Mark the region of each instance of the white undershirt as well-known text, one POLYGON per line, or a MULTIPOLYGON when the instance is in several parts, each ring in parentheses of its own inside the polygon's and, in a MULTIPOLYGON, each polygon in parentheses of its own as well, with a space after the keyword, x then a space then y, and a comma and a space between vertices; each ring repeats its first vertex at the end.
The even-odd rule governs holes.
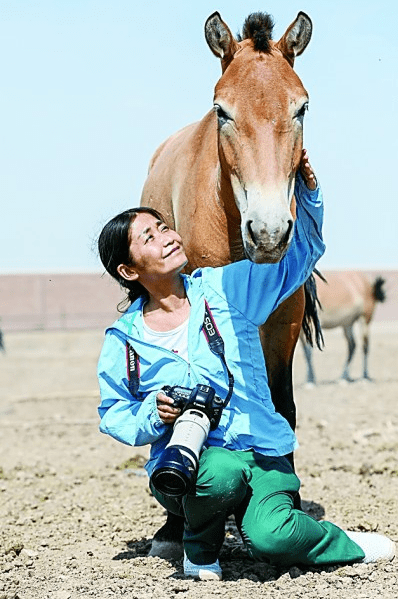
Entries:
POLYGON ((143 331, 144 341, 153 345, 162 347, 177 354, 189 363, 188 352, 188 328, 189 318, 176 328, 168 331, 156 331, 148 327, 145 323, 145 319, 143 317, 143 331))

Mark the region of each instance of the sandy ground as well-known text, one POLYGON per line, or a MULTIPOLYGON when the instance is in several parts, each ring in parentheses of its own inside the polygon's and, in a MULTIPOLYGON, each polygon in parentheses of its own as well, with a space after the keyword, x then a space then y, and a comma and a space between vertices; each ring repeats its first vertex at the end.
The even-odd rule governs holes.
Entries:
MULTIPOLYGON (((248 559, 233 523, 229 520, 221 560, 225 578, 223 582, 198 582, 183 579, 181 562, 147 557, 152 536, 164 521, 164 511, 147 491, 147 479, 142 467, 146 450, 128 448, 99 433, 96 409, 98 402, 95 367, 102 340, 101 331, 10 333, 6 338, 7 353, 0 356, 0 599, 136 598, 147 599, 218 597, 245 599, 249 596, 276 598, 398 598, 398 560, 388 563, 334 567, 321 570, 294 567, 289 570, 279 570, 248 559)), ((359 380, 344 386, 336 382, 342 368, 346 345, 339 331, 326 332, 327 350, 316 355, 316 367, 319 383, 313 390, 305 387, 305 371, 301 347, 296 352, 295 369, 298 435, 301 446, 296 455, 297 469, 302 481, 302 496, 305 509, 317 518, 330 520, 351 530, 380 531, 398 542, 398 400, 398 329, 396 325, 372 328, 370 370, 375 382, 367 384, 359 380)), ((361 369, 358 355, 352 373, 357 378, 361 369)))

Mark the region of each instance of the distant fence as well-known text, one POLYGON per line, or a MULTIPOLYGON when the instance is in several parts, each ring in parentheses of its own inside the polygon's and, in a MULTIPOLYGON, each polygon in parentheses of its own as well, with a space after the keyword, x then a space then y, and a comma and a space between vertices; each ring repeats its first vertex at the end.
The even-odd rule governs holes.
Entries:
MULTIPOLYGON (((116 283, 107 275, 103 276, 99 273, 53 274, 0 275, 0 328, 4 331, 55 330, 94 328, 104 328, 112 323, 119 315, 116 309, 117 304, 123 299, 124 294, 116 283)), ((387 294, 387 302, 376 307, 375 321, 398 321, 398 271, 372 270, 366 272, 372 277, 381 276, 386 279, 385 289, 387 294)), ((322 271, 326 278, 329 271, 322 271)))
POLYGON ((99 273, 80 274, 52 274, 0 275, 0 327, 3 331, 44 330, 94 328, 106 328, 118 315, 116 307, 124 296, 117 284, 112 281, 108 275, 103 276, 99 273))
POLYGON ((87 314, 83 313, 77 314, 78 313, 62 314, 43 314, 39 315, 23 314, 3 316, 1 320, 0 327, 3 331, 32 330, 52 330, 79 329, 86 328, 90 329, 103 328, 110 325, 112 321, 116 319, 117 315, 112 316, 108 313, 87 314))

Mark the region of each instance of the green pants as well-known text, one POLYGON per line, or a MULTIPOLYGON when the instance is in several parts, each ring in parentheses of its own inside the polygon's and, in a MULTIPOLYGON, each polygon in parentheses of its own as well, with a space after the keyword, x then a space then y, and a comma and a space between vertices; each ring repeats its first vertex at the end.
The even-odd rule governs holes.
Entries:
POLYGON ((318 565, 356 562, 364 558, 364 553, 340 528, 329 522, 319 522, 303 512, 293 508, 294 496, 299 492, 300 482, 286 458, 264 456, 252 451, 232 451, 216 447, 212 447, 203 451, 200 461, 195 495, 188 495, 178 499, 166 497, 151 488, 155 497, 168 511, 185 517, 184 548, 188 558, 195 564, 208 564, 216 561, 224 540, 226 518, 233 512, 243 540, 251 557, 274 564, 286 565, 297 564, 318 565))

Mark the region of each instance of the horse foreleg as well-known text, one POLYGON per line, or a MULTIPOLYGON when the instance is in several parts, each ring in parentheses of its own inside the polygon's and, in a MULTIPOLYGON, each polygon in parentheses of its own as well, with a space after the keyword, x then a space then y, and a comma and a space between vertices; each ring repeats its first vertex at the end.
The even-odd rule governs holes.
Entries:
POLYGON ((341 379, 351 382, 352 380, 349 374, 349 369, 353 356, 355 352, 356 344, 353 332, 353 325, 349 325, 343 327, 344 334, 347 341, 348 347, 348 353, 346 363, 343 372, 341 379))
MULTIPOLYGON (((271 396, 276 410, 286 419, 293 431, 296 427, 296 408, 293 395, 293 379, 292 370, 294 352, 299 336, 303 319, 305 302, 304 289, 300 288, 296 293, 282 303, 275 312, 271 315, 266 323, 260 327, 260 337, 264 353, 271 396)), ((294 457, 292 452, 287 456, 294 469, 294 457)), ((295 503, 295 507, 300 508, 301 502, 298 494, 295 503)))
POLYGON ((300 333, 303 319, 305 302, 304 289, 302 287, 281 304, 271 315, 265 324, 260 327, 260 337, 265 358, 269 385, 272 399, 276 410, 287 420, 294 432, 296 425, 296 409, 293 396, 293 383, 292 368, 294 352, 300 333))
POLYGON ((152 544, 149 554, 151 556, 172 559, 180 559, 183 554, 183 541, 184 517, 176 515, 168 511, 166 522, 155 534, 152 540, 152 544))

